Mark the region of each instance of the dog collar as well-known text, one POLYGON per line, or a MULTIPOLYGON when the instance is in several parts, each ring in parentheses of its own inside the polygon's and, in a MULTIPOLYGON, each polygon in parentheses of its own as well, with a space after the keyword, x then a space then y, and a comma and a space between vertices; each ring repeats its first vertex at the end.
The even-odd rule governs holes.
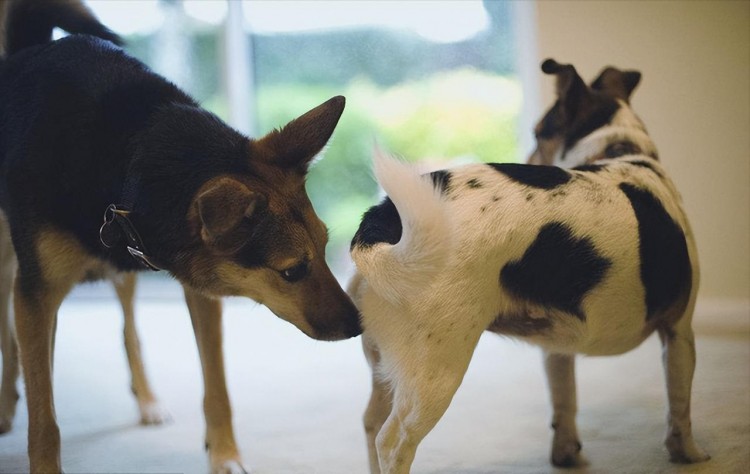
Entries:
POLYGON ((153 258, 149 257, 145 246, 142 239, 129 217, 131 211, 118 206, 114 204, 110 204, 105 211, 104 216, 104 220, 99 232, 100 240, 105 247, 112 248, 120 242, 124 235, 127 250, 133 258, 147 268, 154 271, 163 270, 160 266, 156 264, 153 258))
POLYGON ((107 248, 112 248, 124 239, 127 250, 133 258, 145 267, 153 271, 163 270, 163 266, 156 263, 153 257, 150 257, 141 237, 131 220, 130 215, 134 207, 140 183, 139 174, 133 171, 133 164, 131 164, 125 180, 121 196, 121 205, 111 204, 105 210, 102 224, 99 233, 101 243, 107 248))

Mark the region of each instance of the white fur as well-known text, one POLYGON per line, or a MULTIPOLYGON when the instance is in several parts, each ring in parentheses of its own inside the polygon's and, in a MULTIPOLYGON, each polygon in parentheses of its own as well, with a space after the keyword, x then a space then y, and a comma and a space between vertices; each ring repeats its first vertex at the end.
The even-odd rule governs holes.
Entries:
POLYGON ((422 176, 415 167, 388 155, 376 148, 374 155, 374 171, 376 178, 393 202, 401 217, 403 227, 401 239, 397 245, 378 244, 368 249, 357 252, 353 257, 358 267, 368 274, 373 276, 373 283, 377 288, 378 293, 391 302, 397 303, 419 292, 424 286, 424 282, 429 280, 443 267, 447 248, 450 244, 446 238, 449 228, 440 194, 428 176, 422 176))
MULTIPOLYGON (((606 172, 591 173, 566 185, 566 197, 551 197, 551 192, 527 187, 485 165, 470 165, 452 169, 448 198, 437 194, 428 178, 421 177, 414 167, 379 153, 375 156, 376 177, 396 205, 403 224, 403 238, 395 245, 379 243, 370 247, 355 245, 351 251, 358 270, 348 290, 361 312, 366 353, 374 372, 372 397, 365 418, 372 473, 408 473, 419 443, 440 419, 460 384, 481 333, 488 329, 503 334, 503 324, 549 322, 551 329, 515 336, 541 346, 547 354, 545 362, 555 409, 553 420, 556 427, 552 456, 554 464, 581 464, 575 417, 576 408, 572 353, 597 355, 618 354, 636 347, 655 329, 646 324, 645 292, 640 276, 638 223, 629 200, 617 186, 624 181, 649 190, 682 228, 686 236, 693 273, 693 286, 685 313, 674 328, 675 338, 665 337, 665 369, 667 373, 671 414, 667 445, 673 458, 693 462, 708 458, 693 442, 689 426, 689 398, 692 364, 690 323, 698 280, 697 257, 694 242, 673 183, 646 168, 629 165, 628 160, 646 161, 664 177, 666 172, 647 155, 611 160, 606 172), (520 259, 545 224, 562 221, 579 238, 588 238, 611 265, 602 281, 586 294, 581 304, 586 316, 585 322, 566 312, 517 298, 501 285, 500 270, 509 262, 520 259), (471 180, 481 183, 481 187, 465 186, 471 180)), ((624 136, 637 139, 643 134, 642 129, 622 127, 624 136)), ((604 138, 620 131, 617 125, 600 130, 604 138)), ((591 146, 603 143, 597 132, 588 138, 591 146)), ((588 144, 571 152, 589 154, 588 144)))

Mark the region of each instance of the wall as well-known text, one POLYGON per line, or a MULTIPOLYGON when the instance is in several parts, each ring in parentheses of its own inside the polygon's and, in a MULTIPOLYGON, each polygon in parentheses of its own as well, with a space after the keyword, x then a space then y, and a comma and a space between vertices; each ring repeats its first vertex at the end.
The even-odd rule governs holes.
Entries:
POLYGON ((660 151, 660 157, 681 191, 696 235, 702 270, 701 297, 750 301, 750 2, 712 1, 637 2, 633 1, 547 1, 541 0, 521 8, 521 34, 532 33, 522 45, 529 52, 521 61, 522 80, 527 83, 532 104, 539 101, 544 109, 553 101, 553 80, 539 72, 538 65, 547 57, 574 64, 584 79, 591 81, 605 65, 641 70, 643 78, 632 99, 632 106, 645 122, 660 151), (529 74, 530 62, 535 64, 536 74, 529 74))

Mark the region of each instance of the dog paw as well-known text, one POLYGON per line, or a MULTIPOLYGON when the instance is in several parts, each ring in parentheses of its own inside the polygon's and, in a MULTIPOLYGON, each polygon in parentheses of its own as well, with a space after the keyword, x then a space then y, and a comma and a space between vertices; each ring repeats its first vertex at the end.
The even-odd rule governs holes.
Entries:
POLYGON ((8 418, 6 417, 0 416, 0 435, 4 434, 12 430, 12 418, 8 418))
POLYGON ((677 436, 672 436, 667 439, 665 444, 670 454, 670 461, 674 463, 689 464, 708 461, 711 457, 697 445, 691 438, 687 439, 677 436))
POLYGON ((15 415, 18 397, 17 393, 13 396, 7 397, 0 397, 0 435, 9 432, 12 428, 13 422, 15 415))
POLYGON ((143 425, 158 425, 171 421, 171 417, 167 410, 163 408, 159 402, 153 401, 145 403, 139 405, 140 417, 140 423, 143 425))
POLYGON ((588 464, 586 460, 580 453, 582 446, 578 440, 562 443, 558 443, 553 446, 551 457, 551 462, 554 466, 564 468, 582 467, 588 464))
POLYGON ((211 474, 249 474, 249 471, 238 461, 234 460, 230 460, 219 464, 212 467, 211 474))

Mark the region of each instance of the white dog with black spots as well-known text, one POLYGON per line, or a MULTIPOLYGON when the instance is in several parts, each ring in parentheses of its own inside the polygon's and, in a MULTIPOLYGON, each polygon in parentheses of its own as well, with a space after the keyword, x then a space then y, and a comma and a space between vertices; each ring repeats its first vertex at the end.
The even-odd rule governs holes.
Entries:
POLYGON ((552 401, 554 434, 551 461, 559 467, 585 464, 576 425, 575 354, 608 355, 630 351, 656 331, 663 344, 669 408, 666 444, 672 461, 690 463, 710 459, 693 440, 690 421, 690 400, 695 351, 691 321, 699 280, 698 259, 694 240, 678 193, 659 162, 655 146, 627 102, 641 74, 607 67, 591 86, 587 86, 572 67, 547 60, 541 70, 557 77, 557 101, 535 129, 538 145, 528 164, 473 164, 421 175, 415 166, 376 151, 373 171, 388 197, 365 213, 350 250, 357 269, 348 290, 361 311, 364 349, 373 372, 372 395, 364 417, 372 473, 408 473, 419 444, 444 414, 463 378, 481 334, 487 330, 542 346, 552 401))

